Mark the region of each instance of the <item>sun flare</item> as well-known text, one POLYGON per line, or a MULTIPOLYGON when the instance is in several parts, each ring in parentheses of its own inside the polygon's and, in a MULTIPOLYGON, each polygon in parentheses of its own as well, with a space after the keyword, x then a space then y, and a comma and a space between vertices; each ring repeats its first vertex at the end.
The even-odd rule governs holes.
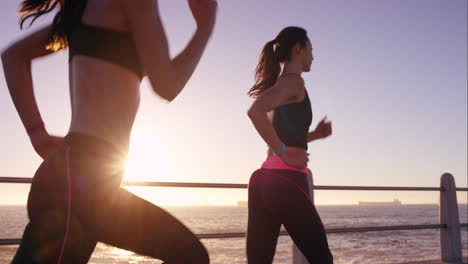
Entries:
POLYGON ((124 178, 125 181, 161 181, 170 179, 173 176, 170 170, 170 165, 172 162, 168 159, 166 153, 170 150, 159 140, 154 136, 147 135, 143 133, 134 133, 131 139, 130 150, 125 165, 126 170, 124 178))
MULTIPOLYGON (((124 181, 143 181, 147 182, 156 181, 175 181, 176 172, 171 165, 176 162, 171 160, 170 155, 168 155, 169 148, 156 136, 141 132, 137 132, 132 135, 129 154, 125 163, 126 173, 125 171, 124 181)), ((153 187, 141 187, 133 186, 131 187, 126 187, 126 189, 147 200, 158 205, 184 205, 190 203, 191 199, 187 195, 191 192, 189 189, 177 190, 179 188, 153 187)))

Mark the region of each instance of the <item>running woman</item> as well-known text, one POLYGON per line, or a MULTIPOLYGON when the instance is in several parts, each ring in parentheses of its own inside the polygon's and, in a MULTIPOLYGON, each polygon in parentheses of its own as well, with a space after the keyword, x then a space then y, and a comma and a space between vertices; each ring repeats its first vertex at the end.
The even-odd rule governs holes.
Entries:
POLYGON ((281 31, 275 39, 267 43, 264 47, 256 70, 255 83, 248 94, 256 99, 249 110, 248 115, 256 129, 269 148, 267 158, 262 167, 254 172, 250 179, 248 193, 247 257, 249 264, 265 264, 272 263, 281 226, 285 227, 294 242, 310 263, 325 264, 333 264, 333 258, 329 248, 323 225, 314 205, 310 199, 307 180, 308 142, 330 136, 332 132, 331 123, 324 118, 313 132, 309 132, 309 127, 312 121, 312 114, 310 100, 301 75, 304 72, 309 72, 313 61, 312 46, 305 30, 297 27, 287 27, 281 31))
POLYGON ((120 187, 124 171, 121 165, 126 158, 132 126, 138 109, 140 95, 139 86, 143 77, 147 76, 155 93, 170 102, 182 91, 195 69, 213 32, 217 10, 217 2, 213 0, 187 0, 197 26, 195 33, 183 51, 172 60, 169 55, 169 47, 160 17, 157 0, 23 0, 19 10, 21 26, 51 12, 57 12, 52 24, 14 43, 2 52, 2 61, 7 83, 12 99, 35 150, 44 160, 34 175, 29 195, 27 207, 29 219, 13 263, 56 264, 75 264, 87 263, 97 243, 102 242, 113 246, 156 258, 172 264, 193 263, 209 263, 209 257, 205 248, 193 233, 169 213, 120 187), (72 117, 68 133, 64 138, 51 135, 42 120, 33 91, 31 64, 33 60, 68 47, 69 51, 69 76, 72 117))

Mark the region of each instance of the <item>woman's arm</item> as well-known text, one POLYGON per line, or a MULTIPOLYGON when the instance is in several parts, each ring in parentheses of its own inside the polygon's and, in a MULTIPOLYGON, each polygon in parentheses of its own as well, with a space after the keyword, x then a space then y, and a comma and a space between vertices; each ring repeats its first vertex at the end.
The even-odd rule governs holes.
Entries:
MULTIPOLYGON (((278 151, 283 143, 281 141, 273 127, 271 122, 268 118, 267 113, 277 107, 291 103, 303 101, 304 95, 304 83, 302 79, 297 76, 287 76, 280 79, 275 85, 264 92, 257 98, 248 111, 248 115, 257 131, 263 139, 274 152, 278 151)), ((298 168, 302 168, 306 166, 307 158, 307 154, 303 151, 299 152, 287 147, 285 152, 280 156, 287 164, 298 168)))
POLYGON ((183 86, 187 83, 199 62, 208 42, 209 39, 213 31, 216 16, 217 2, 212 0, 189 0, 189 5, 197 24, 197 29, 191 40, 183 51, 178 55, 172 61, 177 73, 178 80, 183 86))
POLYGON ((325 117, 319 122, 315 130, 311 132, 309 132, 307 138, 307 142, 310 142, 319 139, 325 138, 331 135, 332 133, 332 125, 330 121, 326 121, 327 117, 325 117))
POLYGON ((25 38, 14 43, 1 53, 1 57, 3 65, 4 73, 10 95, 18 113, 36 151, 43 159, 49 152, 61 139, 49 136, 43 123, 37 104, 34 93, 31 70, 31 61, 36 58, 48 55, 52 52, 45 49, 46 39, 52 27, 48 26, 31 34, 25 38))
POLYGON ((34 94, 31 71, 31 61, 35 58, 47 55, 51 53, 51 51, 46 50, 45 47, 47 36, 51 29, 49 26, 31 34, 25 38, 14 43, 4 50, 1 55, 5 77, 10 94, 17 111, 26 129, 42 122, 42 119, 38 109, 34 94))
POLYGON ((212 32, 216 15, 217 2, 212 0, 189 0, 189 4, 197 24, 197 28, 196 32, 187 46, 174 60, 170 60, 168 43, 159 14, 158 6, 156 0, 146 0, 132 1, 122 0, 121 3, 126 11, 129 18, 130 26, 137 48, 140 59, 147 74, 153 89, 156 93, 165 99, 171 101, 179 94, 186 84, 194 71, 205 49, 212 32))
POLYGON ((310 132, 309 132, 307 136, 307 142, 309 143, 315 140, 319 139, 319 138, 315 130, 310 132))

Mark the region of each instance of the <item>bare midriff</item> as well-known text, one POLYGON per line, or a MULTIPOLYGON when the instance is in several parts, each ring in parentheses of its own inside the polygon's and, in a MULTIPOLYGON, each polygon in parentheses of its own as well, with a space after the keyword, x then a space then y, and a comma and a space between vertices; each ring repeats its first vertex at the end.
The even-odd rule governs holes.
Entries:
POLYGON ((70 96, 72 111, 71 123, 69 132, 77 132, 97 137, 109 142, 118 148, 124 151, 128 151, 131 130, 138 110, 140 99, 140 93, 139 86, 141 80, 136 74, 124 68, 102 60, 79 55, 73 58, 69 65, 70 77, 70 96))

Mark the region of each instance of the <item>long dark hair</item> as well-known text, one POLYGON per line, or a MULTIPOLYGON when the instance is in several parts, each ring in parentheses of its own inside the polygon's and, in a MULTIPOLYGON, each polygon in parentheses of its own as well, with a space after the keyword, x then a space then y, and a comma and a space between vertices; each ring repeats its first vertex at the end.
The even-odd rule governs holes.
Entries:
POLYGON ((29 26, 33 24, 35 20, 41 16, 57 9, 59 9, 53 20, 51 33, 50 31, 45 44, 45 49, 55 51, 68 47, 68 38, 75 20, 76 19, 80 19, 87 0, 24 0, 20 5, 18 12, 21 16, 19 22, 21 30, 26 20, 31 19, 29 26))
POLYGON ((291 56, 291 52, 293 47, 296 43, 300 43, 303 48, 309 40, 305 29, 298 27, 285 27, 278 35, 275 39, 266 43, 261 53, 258 65, 257 65, 255 73, 255 85, 249 90, 248 95, 252 97, 256 97, 275 83, 281 71, 281 63, 289 60, 291 56))

